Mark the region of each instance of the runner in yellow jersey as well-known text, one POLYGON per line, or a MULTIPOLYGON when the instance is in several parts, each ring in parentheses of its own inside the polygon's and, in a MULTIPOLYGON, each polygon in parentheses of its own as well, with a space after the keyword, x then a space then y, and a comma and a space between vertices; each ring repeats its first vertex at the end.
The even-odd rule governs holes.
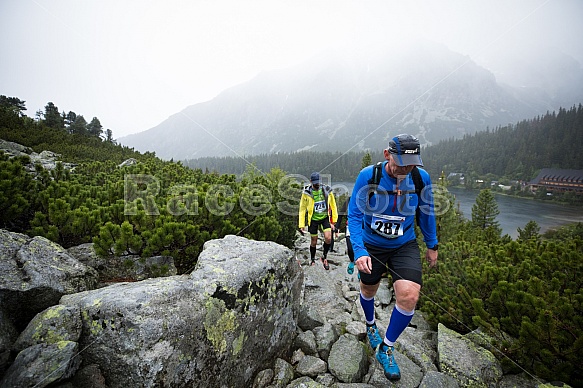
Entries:
POLYGON ((326 185, 321 184, 320 174, 317 172, 313 172, 310 178, 311 184, 304 187, 300 201, 299 208, 299 227, 303 234, 307 224, 311 239, 310 245, 311 265, 315 263, 316 248, 318 237, 318 230, 320 226, 324 233, 323 256, 321 259, 325 270, 329 269, 327 257, 330 247, 332 235, 332 225, 337 222, 338 215, 335 198, 330 187, 326 185))

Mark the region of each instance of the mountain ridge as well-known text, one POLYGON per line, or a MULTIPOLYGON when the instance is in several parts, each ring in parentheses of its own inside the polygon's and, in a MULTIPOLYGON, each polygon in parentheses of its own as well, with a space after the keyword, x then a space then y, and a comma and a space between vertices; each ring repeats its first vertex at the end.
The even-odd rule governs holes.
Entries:
MULTIPOLYGON (((316 149, 326 151, 360 151, 378 147, 379 142, 385 143, 389 137, 401 132, 414 133, 424 146, 449 138, 458 138, 487 128, 506 124, 559 108, 562 84, 554 88, 554 97, 539 87, 519 88, 498 82, 492 72, 478 65, 468 57, 431 42, 423 42, 402 52, 388 50, 372 55, 356 54, 352 52, 328 52, 289 69, 262 72, 251 80, 228 89, 209 101, 192 105, 173 115, 157 126, 146 131, 119 139, 123 144, 141 151, 153 151, 163 159, 189 159, 210 156, 248 155, 316 149)), ((583 71, 571 65, 566 76, 576 80, 575 85, 583 85, 583 71)), ((571 91, 578 89, 569 85, 571 91)))

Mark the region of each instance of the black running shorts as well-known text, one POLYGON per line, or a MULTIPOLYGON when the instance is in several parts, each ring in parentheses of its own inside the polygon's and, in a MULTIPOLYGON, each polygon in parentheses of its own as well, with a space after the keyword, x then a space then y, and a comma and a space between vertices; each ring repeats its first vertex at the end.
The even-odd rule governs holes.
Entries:
POLYGON ((391 275, 394 282, 401 279, 410 280, 422 286, 422 265, 419 247, 416 240, 414 239, 397 248, 393 249, 381 248, 366 244, 365 247, 371 258, 372 266, 371 274, 360 272, 360 278, 361 282, 367 285, 374 285, 381 281, 382 275, 388 271, 391 275))
POLYGON ((315 236, 318 234, 318 229, 321 225, 322 230, 324 231, 327 229, 331 229, 330 220, 329 222, 329 217, 327 217, 321 220, 317 221, 316 221, 312 219, 310 224, 308 228, 308 233, 309 231, 310 235, 315 236))

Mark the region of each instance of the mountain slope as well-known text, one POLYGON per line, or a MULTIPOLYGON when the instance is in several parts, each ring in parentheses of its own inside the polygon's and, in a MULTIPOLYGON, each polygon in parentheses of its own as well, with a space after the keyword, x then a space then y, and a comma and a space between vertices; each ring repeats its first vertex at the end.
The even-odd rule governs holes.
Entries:
POLYGON ((437 44, 424 42, 403 50, 390 49, 370 55, 348 55, 338 52, 329 52, 294 68, 262 73, 250 81, 226 90, 211 101, 190 106, 150 130, 118 139, 124 144, 142 151, 155 151, 160 158, 188 159, 209 156, 243 155, 312 149, 335 151, 375 149, 397 133, 406 132, 416 134, 424 145, 446 139, 513 122, 558 108, 549 94, 541 91, 521 89, 499 84, 492 73, 478 66, 468 58, 437 44))

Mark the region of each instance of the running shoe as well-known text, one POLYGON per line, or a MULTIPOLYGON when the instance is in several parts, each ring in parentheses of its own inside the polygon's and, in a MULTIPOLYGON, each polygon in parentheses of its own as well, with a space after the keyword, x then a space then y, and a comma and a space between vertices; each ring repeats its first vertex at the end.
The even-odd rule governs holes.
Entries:
POLYGON ((354 262, 349 262, 347 269, 347 273, 350 275, 352 275, 354 271, 354 262))
POLYGON ((328 262, 326 258, 322 257, 321 259, 325 270, 329 270, 329 266, 328 262))
POLYGON ((376 354, 376 358, 383 367, 385 377, 390 380, 399 380, 401 377, 400 371, 393 354, 394 348, 393 346, 389 346, 385 343, 381 343, 377 350, 376 354))
POLYGON ((367 336, 370 344, 373 350, 376 350, 377 346, 383 342, 378 330, 376 323, 375 323, 371 325, 372 326, 367 325, 367 336))

